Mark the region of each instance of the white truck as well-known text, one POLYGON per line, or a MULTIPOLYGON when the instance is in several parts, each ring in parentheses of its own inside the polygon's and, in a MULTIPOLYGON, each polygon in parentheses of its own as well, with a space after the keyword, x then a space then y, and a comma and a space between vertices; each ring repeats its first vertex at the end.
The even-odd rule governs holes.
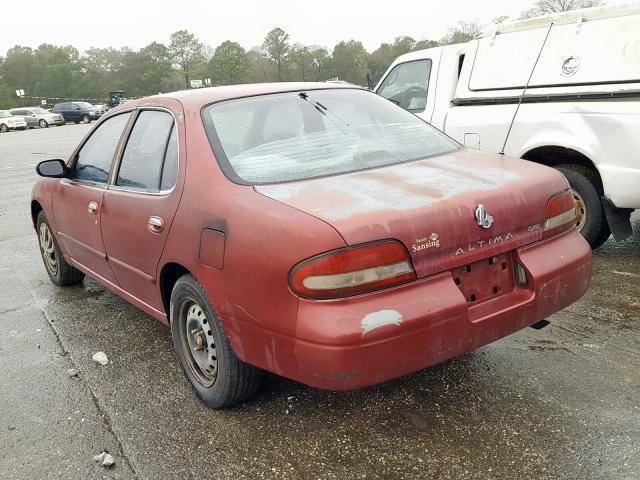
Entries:
POLYGON ((630 213, 640 207, 640 6, 606 6, 579 10, 500 25, 469 43, 439 47, 408 53, 395 60, 374 89, 377 93, 414 113, 468 147, 508 155, 551 166, 563 172, 571 184, 578 208, 578 228, 593 248, 600 246, 612 233, 617 241, 631 235, 630 213))

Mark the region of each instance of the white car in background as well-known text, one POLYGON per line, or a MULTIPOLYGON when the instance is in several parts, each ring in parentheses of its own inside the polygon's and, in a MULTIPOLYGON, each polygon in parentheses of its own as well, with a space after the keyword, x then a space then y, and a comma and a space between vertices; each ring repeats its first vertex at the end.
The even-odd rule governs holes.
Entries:
POLYGON ((9 111, 0 111, 0 133, 4 133, 10 130, 25 130, 27 127, 27 123, 24 117, 13 116, 9 111))
POLYGON ((554 167, 565 175, 573 189, 578 210, 578 229, 594 249, 603 243, 612 232, 617 241, 632 235, 630 212, 640 208, 640 43, 640 6, 611 5, 573 11, 499 25, 468 43, 440 47, 408 53, 395 60, 376 88, 377 93, 415 114, 468 147, 490 152, 501 153, 554 167))

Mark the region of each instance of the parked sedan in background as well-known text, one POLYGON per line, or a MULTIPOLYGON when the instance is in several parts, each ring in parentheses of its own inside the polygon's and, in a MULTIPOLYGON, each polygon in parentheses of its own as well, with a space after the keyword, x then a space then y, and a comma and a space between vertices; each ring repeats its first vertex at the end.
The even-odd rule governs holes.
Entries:
POLYGON ((13 116, 9 111, 0 111, 0 132, 3 133, 7 132, 10 130, 23 130, 27 128, 26 120, 22 117, 13 116))
POLYGON ((565 176, 550 167, 467 149, 406 110, 364 89, 325 83, 281 83, 191 90, 131 101, 110 111, 80 144, 68 161, 48 159, 36 167, 43 178, 33 188, 31 213, 46 271, 54 284, 78 284, 87 274, 171 328, 176 355, 200 399, 216 408, 244 400, 258 389, 262 369, 320 388, 342 391, 379 383, 460 355, 538 322, 578 300, 588 288, 592 271, 591 248, 576 230, 576 204, 565 176))
POLYGON ((55 105, 52 112, 60 115, 67 121, 72 121, 76 123, 90 123, 95 115, 95 107, 87 102, 67 102, 61 103, 55 105))
POLYGON ((11 115, 24 117, 27 123, 28 128, 40 127, 41 128, 46 128, 50 125, 55 125, 60 126, 65 124, 65 120, 61 115, 50 112, 40 107, 28 107, 24 108, 15 108, 10 110, 11 115))

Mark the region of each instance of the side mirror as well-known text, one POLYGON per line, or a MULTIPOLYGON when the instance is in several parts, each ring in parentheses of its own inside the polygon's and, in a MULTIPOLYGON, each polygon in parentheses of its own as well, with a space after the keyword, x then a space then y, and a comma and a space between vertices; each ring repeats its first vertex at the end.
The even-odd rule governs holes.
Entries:
POLYGON ((42 161, 37 164, 36 169, 37 174, 43 177, 56 178, 64 178, 68 176, 68 169, 64 161, 60 159, 53 159, 51 160, 46 160, 42 161))
POLYGON ((372 80, 371 74, 369 73, 368 72, 366 76, 367 82, 367 86, 369 91, 373 91, 374 87, 372 80))

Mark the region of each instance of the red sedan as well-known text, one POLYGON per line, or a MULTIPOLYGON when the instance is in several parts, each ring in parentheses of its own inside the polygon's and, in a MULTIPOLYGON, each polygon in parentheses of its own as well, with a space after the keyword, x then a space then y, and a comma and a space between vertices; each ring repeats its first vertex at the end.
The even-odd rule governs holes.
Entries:
POLYGON ((333 84, 285 83, 200 89, 144 98, 109 111, 83 140, 68 161, 47 160, 36 167, 44 178, 34 186, 31 209, 45 266, 52 281, 59 285, 78 284, 86 274, 170 327, 177 356, 197 395, 210 406, 222 407, 244 400, 257 390, 263 369, 315 387, 339 390, 368 386, 418 370, 474 349, 540 321, 577 300, 587 290, 592 270, 591 249, 575 229, 575 204, 566 179, 555 170, 529 162, 466 149, 415 116, 367 90, 333 84))

